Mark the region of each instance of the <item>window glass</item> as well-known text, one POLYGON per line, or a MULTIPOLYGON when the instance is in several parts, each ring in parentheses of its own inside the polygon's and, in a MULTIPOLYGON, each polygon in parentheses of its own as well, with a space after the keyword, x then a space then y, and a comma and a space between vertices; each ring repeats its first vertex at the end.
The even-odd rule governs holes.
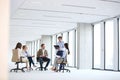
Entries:
POLYGON ((113 38, 114 40, 113 32, 114 34, 113 30, 114 26, 113 25, 113 20, 109 21, 106 21, 105 26, 105 68, 108 69, 113 69, 113 45, 114 47, 113 38))
POLYGON ((100 24, 95 24, 94 27, 94 68, 100 68, 101 64, 101 24, 99 23, 100 24))

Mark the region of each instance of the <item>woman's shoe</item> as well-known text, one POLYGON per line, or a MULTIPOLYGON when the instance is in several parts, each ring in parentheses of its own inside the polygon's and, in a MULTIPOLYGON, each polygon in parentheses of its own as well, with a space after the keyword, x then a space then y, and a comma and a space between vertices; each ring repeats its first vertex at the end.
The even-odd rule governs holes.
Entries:
POLYGON ((53 71, 57 69, 54 67, 51 68, 52 72, 53 71))
POLYGON ((38 66, 34 65, 32 66, 36 67, 38 66))
POLYGON ((57 68, 55 71, 54 69, 54 72, 58 72, 57 68))

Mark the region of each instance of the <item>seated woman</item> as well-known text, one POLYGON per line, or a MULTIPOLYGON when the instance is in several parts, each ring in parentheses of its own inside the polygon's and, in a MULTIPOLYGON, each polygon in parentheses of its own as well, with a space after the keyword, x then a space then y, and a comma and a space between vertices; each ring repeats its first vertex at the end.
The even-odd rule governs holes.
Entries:
POLYGON ((28 57, 25 57, 22 53, 22 49, 21 51, 22 45, 22 44, 18 42, 16 45, 15 49, 19 50, 18 51, 19 56, 18 54, 19 58, 19 60, 22 62, 26 63, 27 70, 29 70, 28 62, 29 62, 27 58, 28 57))
POLYGON ((56 49, 57 51, 55 57, 54 64, 52 68, 51 69, 56 72, 58 71, 58 63, 59 65, 61 61, 62 61, 66 54, 65 53, 62 49, 61 51, 58 45, 56 49))
MULTIPOLYGON (((67 42, 66 44, 65 42, 64 47, 65 45, 65 51, 66 55, 64 57, 64 62, 67 63, 67 55, 71 54, 70 53, 69 47, 67 42)), ((60 69, 58 70, 61 70, 63 66, 60 64, 60 69)))
POLYGON ((31 65, 32 63, 34 67, 36 67, 34 62, 33 61, 32 57, 33 57, 35 56, 31 56, 27 51, 27 49, 28 49, 26 45, 23 45, 22 50, 22 55, 23 53, 24 57, 27 57, 29 61, 29 65, 31 69, 31 65))

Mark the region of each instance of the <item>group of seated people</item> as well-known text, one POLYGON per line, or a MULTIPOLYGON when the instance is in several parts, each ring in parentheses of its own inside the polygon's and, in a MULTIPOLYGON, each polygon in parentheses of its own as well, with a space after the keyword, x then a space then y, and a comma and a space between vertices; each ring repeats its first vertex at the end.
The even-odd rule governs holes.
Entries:
MULTIPOLYGON (((59 40, 57 44, 58 45, 55 45, 56 52, 53 66, 51 69, 56 72, 58 71, 58 64, 61 64, 57 61, 63 60, 67 62, 67 54, 71 53, 70 52, 68 47, 68 43, 64 43, 62 40, 62 37, 60 36, 59 35, 58 40, 59 40)), ((28 53, 27 49, 28 49, 26 45, 21 46, 23 45, 22 44, 18 42, 15 48, 16 49, 18 50, 19 57, 20 61, 26 63, 26 67, 28 71, 31 67, 31 65, 32 63, 35 68, 36 66, 32 58, 36 56, 32 56, 28 53)), ((50 58, 48 58, 48 52, 45 48, 45 44, 41 44, 41 48, 37 51, 37 60, 39 63, 41 68, 40 68, 42 72, 43 68, 45 70, 47 70, 47 68, 50 62, 50 58), (47 62, 44 68, 43 66, 43 62, 47 62)), ((59 69, 63 68, 62 67, 62 65, 60 65, 59 69)))

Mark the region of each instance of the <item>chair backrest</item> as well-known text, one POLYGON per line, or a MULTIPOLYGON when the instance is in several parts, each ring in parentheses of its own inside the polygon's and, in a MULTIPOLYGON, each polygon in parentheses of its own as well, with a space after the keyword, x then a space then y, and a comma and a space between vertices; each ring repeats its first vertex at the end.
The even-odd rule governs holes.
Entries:
POLYGON ((12 56, 12 62, 20 62, 18 51, 17 49, 13 49, 12 52, 13 53, 12 56))

